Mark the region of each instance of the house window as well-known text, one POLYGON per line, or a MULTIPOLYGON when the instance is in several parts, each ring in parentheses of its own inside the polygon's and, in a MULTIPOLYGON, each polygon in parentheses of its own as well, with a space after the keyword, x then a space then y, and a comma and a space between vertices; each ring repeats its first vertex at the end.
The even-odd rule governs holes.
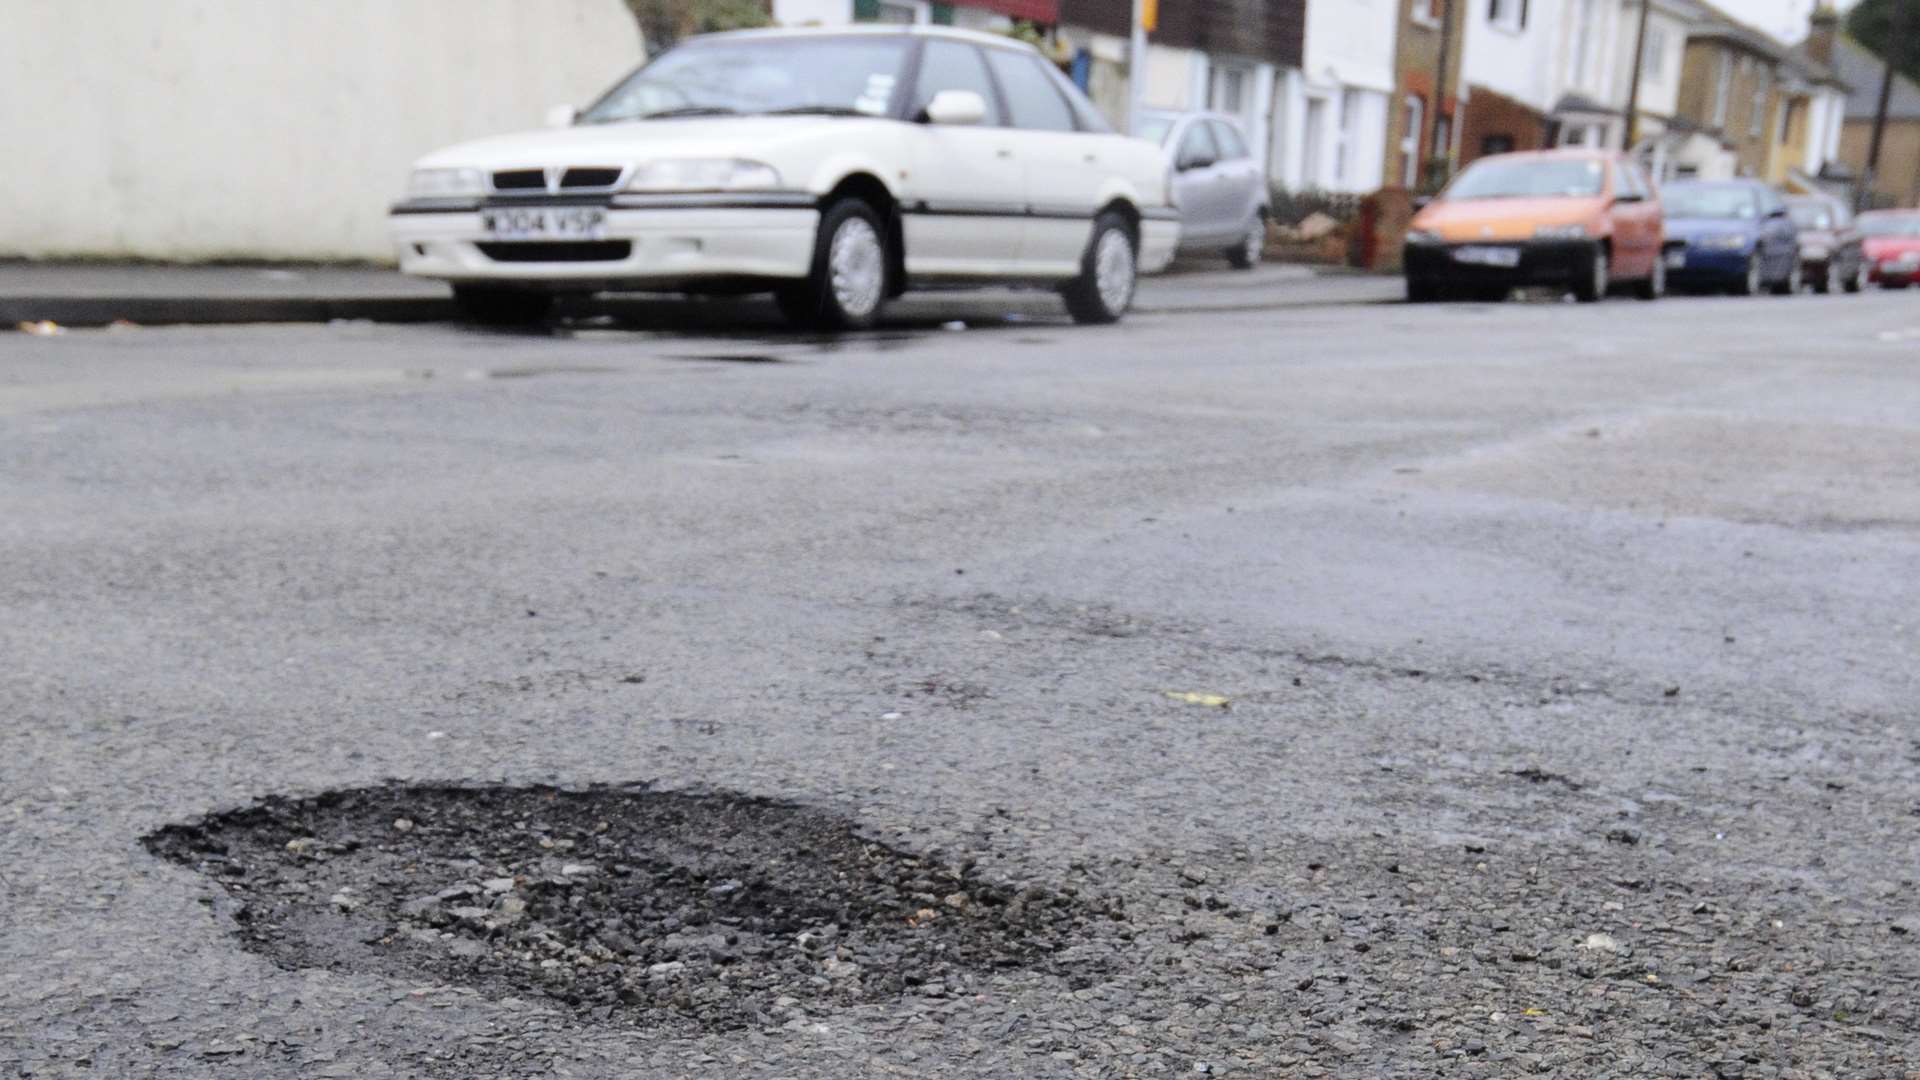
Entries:
POLYGON ((1776 142, 1780 144, 1788 144, 1795 108, 1795 103, 1788 101, 1782 103, 1779 115, 1779 127, 1776 142))
POLYGON ((1440 25, 1442 16, 1442 5, 1446 0, 1411 0, 1410 16, 1414 22, 1436 28, 1440 25))
POLYGON ((1575 19, 1570 59, 1570 83, 1576 87, 1584 87, 1588 76, 1593 23, 1596 15, 1595 0, 1580 0, 1575 19))
POLYGON ((1484 136, 1480 149, 1481 156, 1487 156, 1512 152, 1516 146, 1514 136, 1502 134, 1484 136))
POLYGON ((1527 16, 1528 0, 1489 0, 1489 22, 1500 28, 1516 32, 1525 28, 1527 16))
POLYGON ((1337 186, 1349 183, 1351 164, 1353 156, 1352 149, 1355 143, 1360 99, 1358 92, 1350 88, 1342 90, 1335 152, 1333 181, 1337 186))
POLYGON ((1730 54, 1722 52, 1719 57, 1713 112, 1713 127, 1724 129, 1728 115, 1730 94, 1733 72, 1733 62, 1730 54))
POLYGON ((1403 186, 1409 188, 1418 186, 1421 137, 1424 121, 1424 101, 1419 95, 1409 95, 1405 98, 1406 128, 1400 146, 1403 157, 1403 186))
POLYGON ((1660 80, 1664 78, 1667 53, 1667 33, 1665 27, 1649 26, 1647 32, 1643 65, 1645 77, 1650 80, 1660 80))
POLYGON ((1251 81, 1248 69, 1240 66, 1225 64, 1216 67, 1210 90, 1209 108, 1236 116, 1245 116, 1245 107, 1248 96, 1247 89, 1251 81))
POLYGON ((927 5, 923 3, 906 2, 908 0, 880 0, 873 7, 872 21, 897 24, 913 24, 926 21, 927 5))
POLYGON ((1764 131, 1767 107, 1768 85, 1766 74, 1762 71, 1755 82, 1750 111, 1749 135, 1755 137, 1761 136, 1764 131))

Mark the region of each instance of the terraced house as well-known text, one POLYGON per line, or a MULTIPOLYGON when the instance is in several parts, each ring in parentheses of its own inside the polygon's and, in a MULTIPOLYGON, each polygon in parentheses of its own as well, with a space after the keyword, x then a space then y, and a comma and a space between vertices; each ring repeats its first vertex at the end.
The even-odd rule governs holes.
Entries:
POLYGON ((1848 87, 1830 66, 1805 48, 1789 50, 1771 37, 1703 4, 1705 16, 1689 33, 1673 125, 1690 135, 1672 150, 1670 172, 1705 177, 1749 176, 1810 191, 1838 153, 1848 87))

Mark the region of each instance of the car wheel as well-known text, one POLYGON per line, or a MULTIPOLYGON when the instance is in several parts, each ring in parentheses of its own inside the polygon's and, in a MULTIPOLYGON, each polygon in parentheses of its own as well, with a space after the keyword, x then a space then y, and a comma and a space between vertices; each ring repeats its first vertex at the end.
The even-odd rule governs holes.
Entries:
POLYGON ((1664 251, 1657 255, 1651 272, 1639 285, 1636 294, 1640 299, 1648 301, 1658 300, 1667 293, 1667 270, 1664 251))
POLYGON ((1856 265, 1854 274, 1846 281, 1845 288, 1848 293, 1860 293, 1865 289, 1869 281, 1870 270, 1863 257, 1856 265))
POLYGON ((1118 213, 1108 212, 1096 218, 1091 240, 1083 257, 1081 275, 1061 290, 1069 313, 1076 322, 1084 324, 1108 324, 1117 322, 1131 305, 1137 282, 1137 255, 1133 233, 1126 219, 1118 213))
POLYGON ((1744 273, 1732 289, 1735 295, 1746 296, 1758 295, 1763 288, 1763 267, 1757 254, 1749 257, 1744 273))
POLYGON ((1241 243, 1228 251, 1227 256, 1230 265, 1236 269, 1247 270, 1253 269, 1262 261, 1267 238, 1266 222, 1264 216, 1256 215, 1241 243))
POLYGON ((805 282, 779 291, 775 296, 784 315, 795 326, 839 331, 863 329, 873 325, 886 295, 888 258, 883 223, 871 205, 861 199, 847 198, 833 204, 823 215, 818 234, 811 273, 805 282))
POLYGON ((1596 247, 1588 270, 1575 284, 1573 292, 1576 299, 1584 303, 1596 302, 1606 297, 1611 286, 1609 253, 1605 247, 1596 247))
POLYGON ((523 326, 542 322, 550 313, 557 298, 551 293, 500 286, 454 285, 452 290, 454 305, 466 319, 479 324, 494 326, 523 326))
POLYGON ((1803 285, 1803 272, 1797 256, 1787 276, 1772 287, 1773 295, 1784 296, 1796 295, 1801 292, 1803 285))

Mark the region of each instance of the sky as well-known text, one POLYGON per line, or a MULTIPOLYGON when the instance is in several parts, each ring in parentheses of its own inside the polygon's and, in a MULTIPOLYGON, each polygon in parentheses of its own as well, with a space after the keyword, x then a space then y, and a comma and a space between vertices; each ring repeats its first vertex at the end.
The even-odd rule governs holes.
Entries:
MULTIPOLYGON (((1814 7, 1815 0, 1709 0, 1729 14, 1791 42, 1796 42, 1805 36, 1808 15, 1814 7)), ((1840 0, 1838 6, 1844 9, 1851 6, 1854 0, 1840 0)))

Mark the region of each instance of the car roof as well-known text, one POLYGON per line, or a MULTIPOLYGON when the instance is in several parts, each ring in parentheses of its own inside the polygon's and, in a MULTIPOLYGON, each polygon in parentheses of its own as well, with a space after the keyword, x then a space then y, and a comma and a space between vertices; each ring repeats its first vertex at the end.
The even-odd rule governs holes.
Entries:
POLYGON ((1731 178, 1718 180, 1686 179, 1673 180, 1661 185, 1667 188, 1687 187, 1691 188, 1750 189, 1767 187, 1761 181, 1748 178, 1731 178))
POLYGON ((1001 34, 929 24, 858 24, 849 26, 810 26, 748 29, 703 34, 687 39, 688 43, 699 41, 752 38, 786 39, 816 37, 922 37, 964 41, 979 45, 1027 51, 1035 51, 1027 43, 1001 34))
POLYGON ((1617 151, 1579 147, 1569 147, 1539 150, 1514 151, 1477 158, 1475 162, 1488 160, 1583 160, 1606 161, 1615 159, 1620 155, 1617 151))

